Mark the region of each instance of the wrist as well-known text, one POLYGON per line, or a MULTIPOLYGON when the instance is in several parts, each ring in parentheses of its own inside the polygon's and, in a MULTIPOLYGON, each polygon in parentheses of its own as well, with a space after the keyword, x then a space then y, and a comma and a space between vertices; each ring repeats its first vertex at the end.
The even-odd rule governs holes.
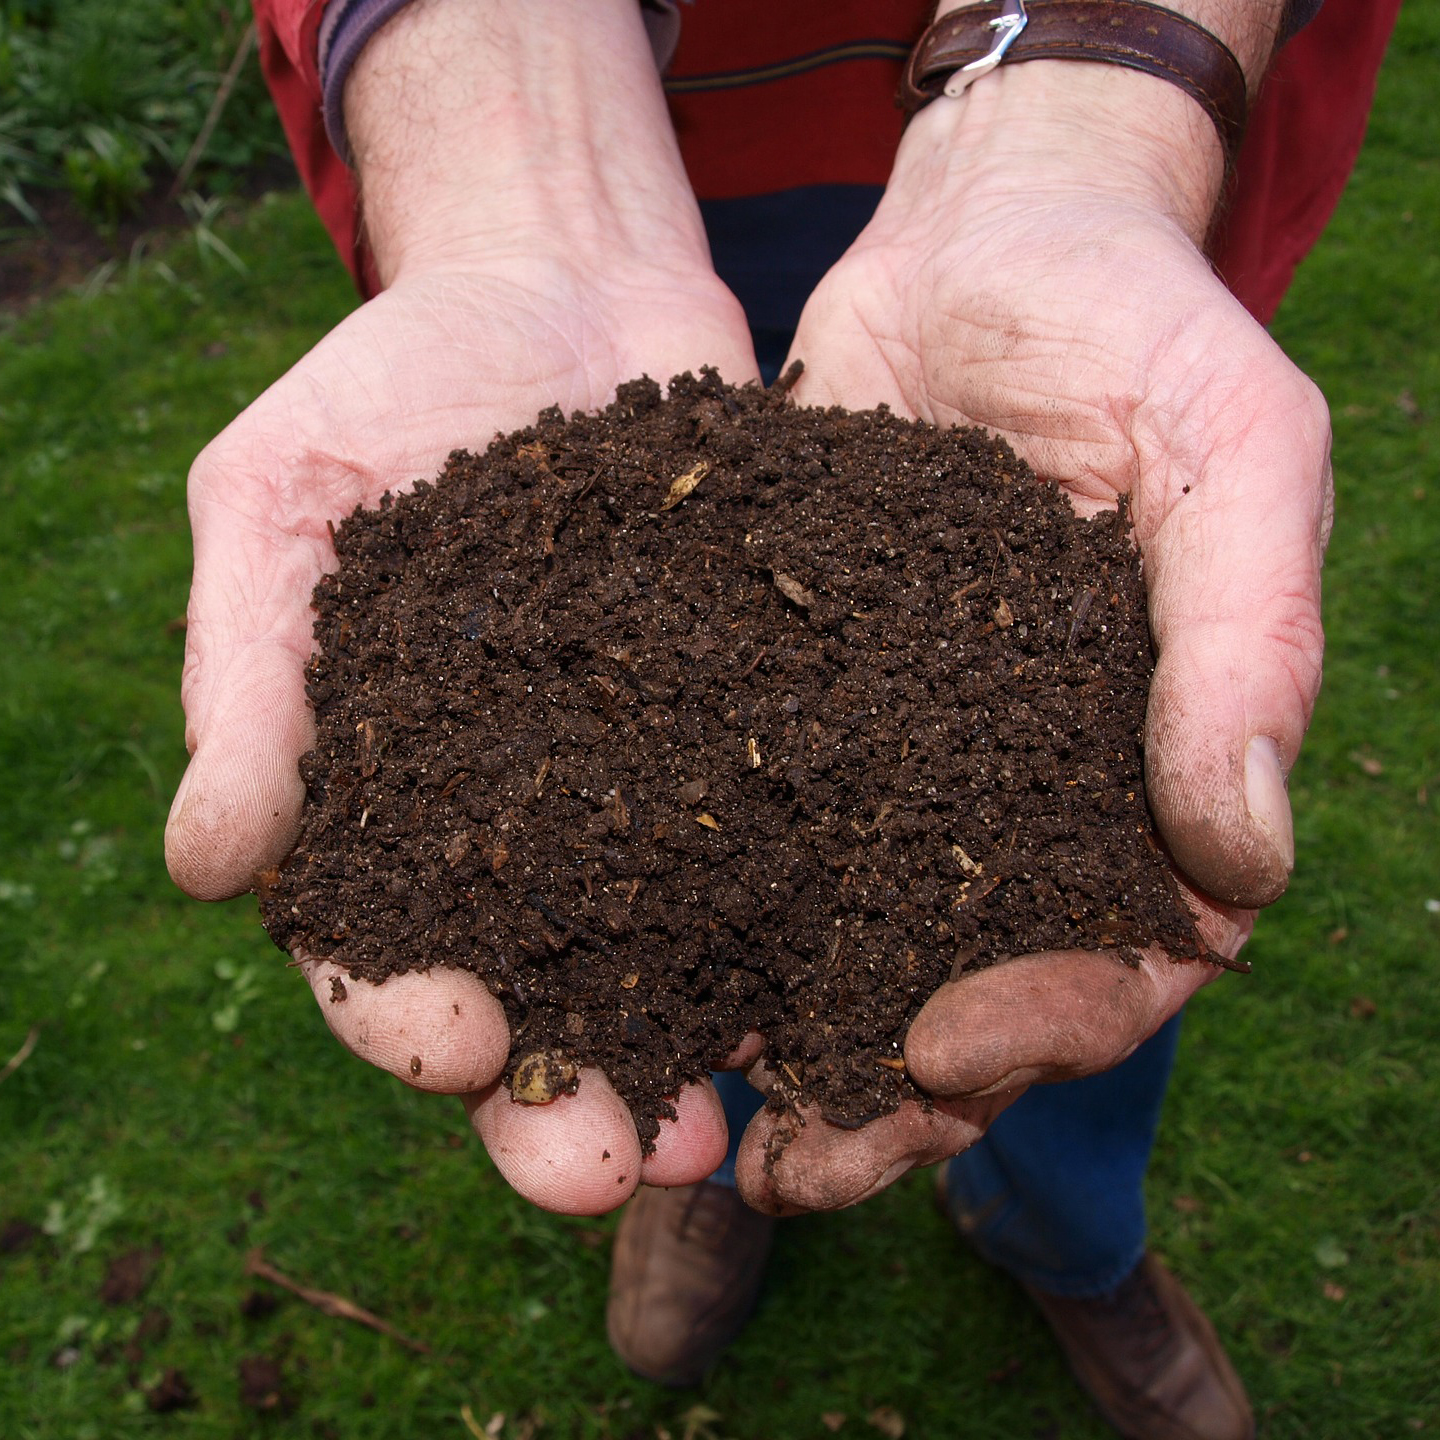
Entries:
POLYGON ((636 257, 661 268, 707 267, 705 235, 669 126, 654 62, 634 0, 610 0, 580 7, 553 0, 414 0, 371 39, 354 65, 344 91, 345 119, 359 180, 365 236, 385 286, 407 273, 464 267, 497 254, 564 257, 603 269, 606 256, 636 257))
POLYGON ((886 194, 943 207, 949 200, 972 211, 990 199, 1104 199, 1133 204, 1171 218, 1196 245, 1202 243, 1224 180, 1224 155, 1208 117, 1183 93, 1160 80, 1108 65, 1046 60, 996 69, 959 98, 936 100, 917 115, 905 132, 886 194))
MULTIPOLYGON (((1151 25, 1144 24, 1150 5, 1042 4, 1032 0, 1033 13, 1003 63, 981 74, 959 95, 952 90, 924 107, 905 137, 948 148, 959 162, 946 170, 972 179, 975 173, 1135 200, 1170 213, 1197 243, 1203 238, 1224 182, 1229 145, 1231 162, 1243 125, 1246 93, 1253 95, 1274 47, 1286 0, 1164 0, 1151 25)), ((985 30, 982 20, 966 21, 962 28, 937 26, 943 35, 926 51, 917 83, 933 96, 937 63, 948 47, 963 57, 985 30)), ((974 0, 941 0, 939 17, 973 10, 974 0)), ((905 88, 917 100, 909 73, 905 88)))

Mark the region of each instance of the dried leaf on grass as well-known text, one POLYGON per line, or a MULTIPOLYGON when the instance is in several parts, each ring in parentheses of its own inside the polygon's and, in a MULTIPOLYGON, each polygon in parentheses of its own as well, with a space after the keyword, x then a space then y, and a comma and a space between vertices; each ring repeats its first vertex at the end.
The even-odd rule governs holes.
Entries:
POLYGON ((107 1305, 116 1306, 131 1303, 140 1297, 148 1286, 163 1252, 159 1245, 131 1249, 111 1261, 99 1290, 99 1298, 107 1305))

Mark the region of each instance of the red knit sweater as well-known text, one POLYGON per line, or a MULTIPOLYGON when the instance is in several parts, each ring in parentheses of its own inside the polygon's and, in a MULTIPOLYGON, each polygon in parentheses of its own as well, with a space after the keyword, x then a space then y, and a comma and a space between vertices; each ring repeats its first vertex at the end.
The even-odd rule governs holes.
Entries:
MULTIPOLYGON (((677 135, 696 195, 706 199, 770 193, 803 184, 884 184, 900 134, 900 115, 894 103, 902 56, 923 28, 929 0, 800 0, 786 5, 770 0, 704 0, 685 8, 680 44, 666 78, 677 135)), ((1214 262, 1229 287, 1259 321, 1269 322, 1301 260, 1327 224, 1359 152, 1380 64, 1401 0, 1328 0, 1318 16, 1277 58, 1252 113, 1228 207, 1211 245, 1214 262)), ((262 64, 302 177, 342 257, 364 292, 374 290, 374 275, 359 250, 355 185, 324 133, 315 42, 326 0, 255 0, 262 64)))

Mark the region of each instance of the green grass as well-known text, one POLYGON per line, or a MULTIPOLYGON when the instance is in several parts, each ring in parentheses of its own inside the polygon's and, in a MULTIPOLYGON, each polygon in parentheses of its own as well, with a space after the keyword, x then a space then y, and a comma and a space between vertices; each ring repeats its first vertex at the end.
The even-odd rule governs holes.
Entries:
POLYGON ((35 208, 43 191, 64 191, 94 224, 108 231, 137 207, 150 191, 169 185, 199 133, 232 59, 240 63, 236 79, 191 184, 221 193, 234 189, 257 164, 284 150, 279 125, 266 95, 253 45, 243 48, 249 5, 220 6, 201 0, 0 0, 0 237, 40 221, 35 208))
MULTIPOLYGON (((172 890, 160 859, 160 827, 184 758, 177 688, 188 565, 182 477, 195 450, 352 305, 346 281, 300 199, 261 205, 226 236, 250 267, 243 276, 182 245, 99 295, 52 301, 0 330, 0 628, 0 1064, 40 1025, 34 1054, 0 1086, 0 1222, 19 1219, 55 1232, 0 1260, 0 1436, 15 1440, 124 1436, 465 1436, 464 1405, 481 1427, 503 1411, 506 1435, 612 1437, 823 1436, 822 1411, 847 1415, 841 1435, 879 1435, 865 1417, 894 1406, 914 1435, 1102 1440, 1041 1326, 1012 1286, 959 1251, 931 1211, 923 1175, 858 1210, 787 1225, 758 1318, 700 1394, 664 1394, 624 1375, 602 1340, 607 1223, 571 1221, 531 1211, 505 1190, 453 1105, 419 1096, 341 1054, 299 980, 268 945, 249 901, 205 909, 172 890), (246 1249, 259 1245, 288 1274, 349 1296, 433 1347, 426 1356, 285 1297, 269 1317, 244 1317, 246 1249), (240 1406, 237 1363, 254 1353, 279 1358, 295 1411, 261 1418, 240 1406), (111 1308, 97 1294, 111 1258, 141 1244, 164 1250, 144 1298, 111 1308), (182 1370, 201 1402, 193 1410, 152 1416, 138 1389, 170 1366, 182 1370), (132 1360, 124 1347, 152 1305, 172 1322, 132 1360)), ((1388 65, 1369 144, 1331 232, 1302 273, 1275 331, 1333 401, 1339 519, 1327 577, 1328 673, 1317 720, 1293 783, 1300 865, 1292 892, 1260 923, 1251 978, 1228 977, 1195 1003, 1150 1187, 1156 1240, 1221 1326, 1272 1440, 1379 1440, 1440 1431, 1440 1163, 1437 1005, 1440 757, 1440 563, 1439 176, 1428 93, 1440 47, 1437 7, 1410 6, 1388 65)))

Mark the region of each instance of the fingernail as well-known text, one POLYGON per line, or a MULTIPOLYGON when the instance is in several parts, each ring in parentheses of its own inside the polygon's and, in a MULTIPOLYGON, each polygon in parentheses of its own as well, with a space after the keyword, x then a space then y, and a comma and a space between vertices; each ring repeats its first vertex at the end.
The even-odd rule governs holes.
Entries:
POLYGON ((853 1200, 849 1201, 847 1205, 862 1203, 880 1194, 913 1168, 917 1162, 914 1158, 906 1158, 892 1163, 872 1186, 853 1200))
POLYGON ((916 1162, 914 1158, 903 1158, 893 1163, 885 1170, 878 1183, 879 1188, 886 1188, 912 1169, 916 1162))
POLYGON ((1023 1066, 1009 1072, 999 1079, 981 1088, 958 1093, 954 1098, 966 1100, 984 1099, 1012 1088, 1026 1087, 1040 1080, 1044 1073, 1041 1067, 1031 1066, 1023 1066))
POLYGON ((1245 756, 1245 787, 1247 807, 1251 817, 1271 840, 1288 873, 1294 867, 1294 840, 1292 819, 1278 747, 1269 736, 1255 736, 1247 745, 1245 756))

